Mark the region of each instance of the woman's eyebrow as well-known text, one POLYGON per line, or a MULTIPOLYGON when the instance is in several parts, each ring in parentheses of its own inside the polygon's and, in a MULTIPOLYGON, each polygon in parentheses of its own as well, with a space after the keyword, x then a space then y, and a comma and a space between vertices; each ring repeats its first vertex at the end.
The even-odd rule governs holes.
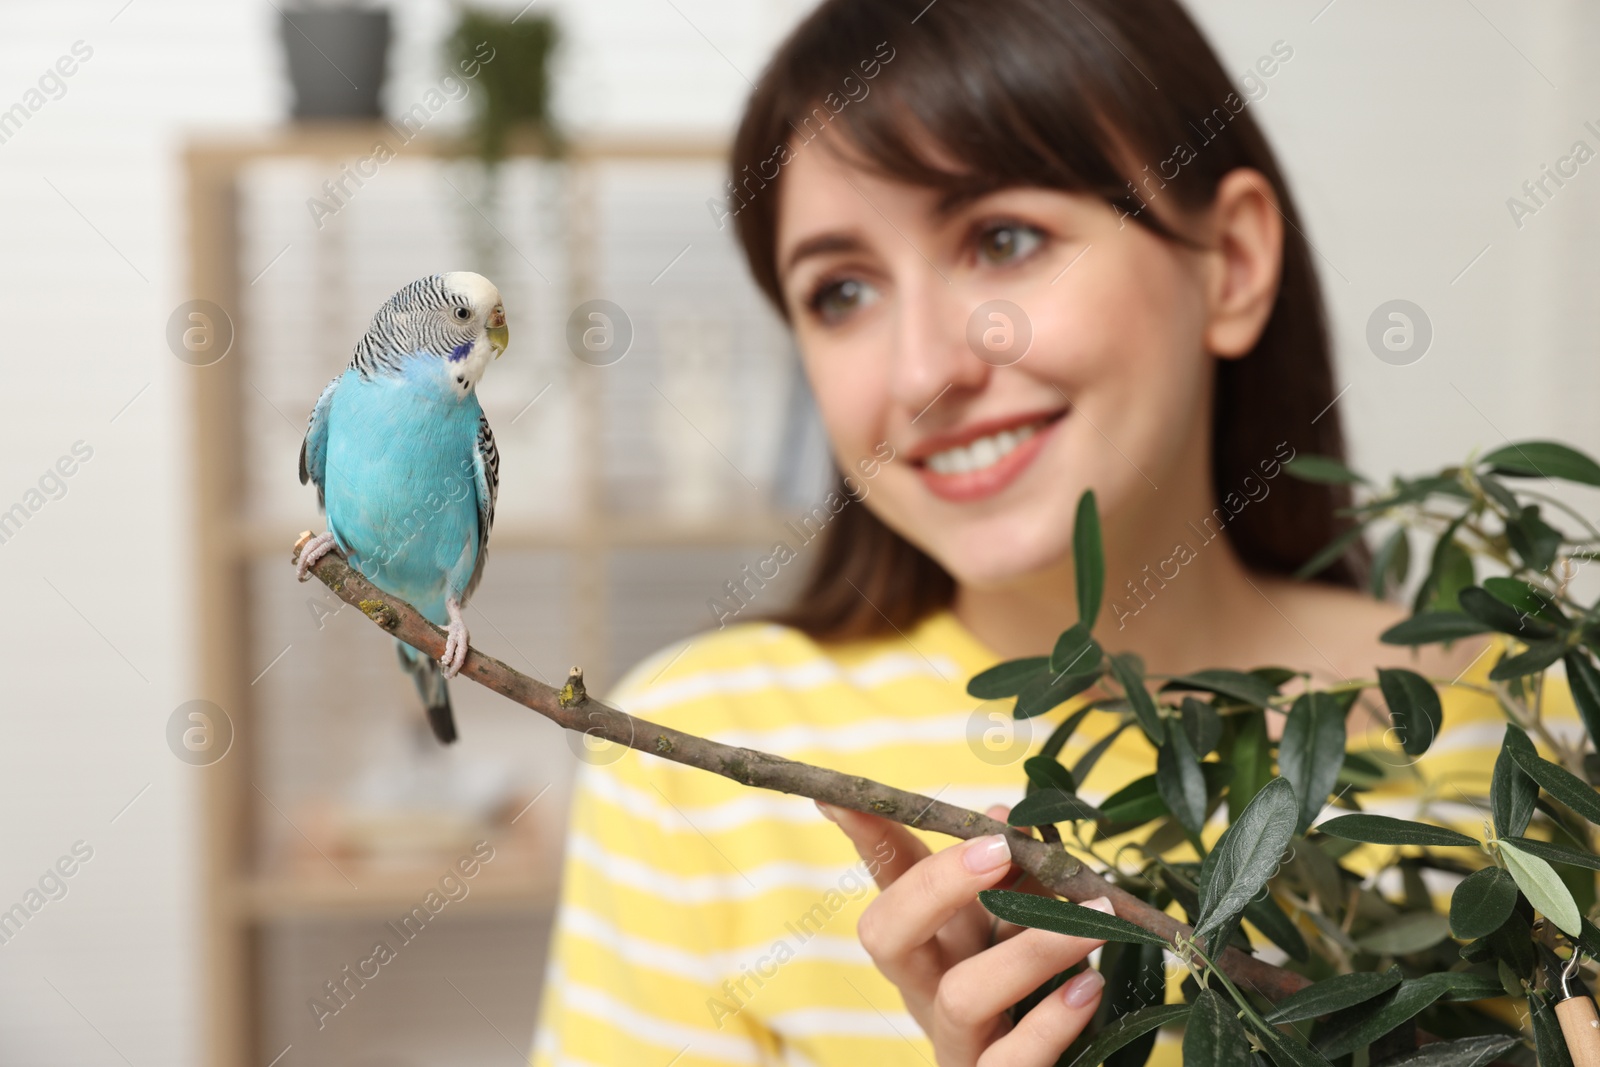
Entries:
POLYGON ((817 235, 799 242, 791 251, 781 267, 781 274, 786 275, 802 260, 808 257, 833 253, 860 251, 866 246, 857 235, 846 233, 831 232, 817 235))

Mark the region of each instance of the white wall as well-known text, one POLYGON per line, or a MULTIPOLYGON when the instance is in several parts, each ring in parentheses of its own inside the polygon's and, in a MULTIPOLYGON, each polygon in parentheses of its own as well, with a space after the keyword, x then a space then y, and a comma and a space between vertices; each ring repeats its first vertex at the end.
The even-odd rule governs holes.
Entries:
MULTIPOLYGON (((185 293, 178 148, 187 131, 267 123, 284 111, 274 12, 268 4, 183 0, 12 3, 0 7, 0 107, 8 106, 79 39, 94 55, 0 152, 0 200, 5 210, 0 312, 8 326, 0 394, 0 510, 19 500, 80 439, 94 454, 0 551, 0 658, 7 670, 0 748, 0 909, 12 905, 79 839, 95 853, 0 955, 0 1057, 29 1064, 197 1063, 200 1030, 193 774, 165 749, 166 717, 194 693, 187 482, 195 442, 187 429, 188 369, 165 349, 164 322, 185 293)), ((1582 121, 1600 118, 1592 61, 1600 16, 1577 0, 1548 3, 1338 0, 1207 0, 1198 9, 1235 72, 1283 39, 1295 49, 1256 108, 1286 160, 1325 267, 1358 462, 1380 474, 1448 460, 1506 434, 1563 437, 1600 451, 1600 432, 1587 412, 1595 383, 1595 224, 1600 164, 1589 165, 1518 231, 1504 201, 1580 138, 1600 148, 1582 121), (1374 306, 1398 296, 1420 303, 1434 322, 1434 348, 1415 366, 1390 367, 1366 351, 1364 325, 1374 306)), ((585 127, 725 127, 773 41, 803 5, 789 0, 575 0, 556 6, 569 25, 561 106, 585 127)), ((409 99, 437 75, 431 42, 451 16, 445 5, 412 0, 401 7, 394 99, 409 99)))

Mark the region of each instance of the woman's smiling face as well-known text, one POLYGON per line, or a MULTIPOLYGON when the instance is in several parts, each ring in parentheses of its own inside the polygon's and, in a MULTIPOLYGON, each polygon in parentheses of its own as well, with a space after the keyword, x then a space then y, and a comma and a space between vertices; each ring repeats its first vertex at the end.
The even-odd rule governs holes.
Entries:
POLYGON ((784 299, 837 461, 846 472, 888 442, 897 457, 879 473, 865 502, 885 523, 932 556, 963 585, 1000 587, 1069 559, 1075 504, 1083 490, 1094 487, 1103 514, 1130 519, 1153 505, 1157 485, 1208 484, 1212 373, 1207 331, 1219 279, 1209 257, 1165 240, 1093 196, 1036 188, 1005 189, 949 208, 941 191, 886 180, 819 146, 799 149, 784 173, 778 211, 777 265, 784 299))

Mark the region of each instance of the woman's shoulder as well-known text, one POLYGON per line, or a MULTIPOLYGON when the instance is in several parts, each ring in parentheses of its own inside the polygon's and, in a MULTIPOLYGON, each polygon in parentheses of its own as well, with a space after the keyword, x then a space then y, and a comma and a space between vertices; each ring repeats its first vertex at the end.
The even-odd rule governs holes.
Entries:
POLYGON ((1490 634, 1465 638, 1446 646, 1434 645, 1412 648, 1383 643, 1381 634, 1411 614, 1404 605, 1374 597, 1365 591, 1323 582, 1273 578, 1258 580, 1263 593, 1294 634, 1304 651, 1297 660, 1284 666, 1303 667, 1329 681, 1372 676, 1377 668, 1404 667, 1432 677, 1457 678, 1492 655, 1490 650, 1502 643, 1490 634))

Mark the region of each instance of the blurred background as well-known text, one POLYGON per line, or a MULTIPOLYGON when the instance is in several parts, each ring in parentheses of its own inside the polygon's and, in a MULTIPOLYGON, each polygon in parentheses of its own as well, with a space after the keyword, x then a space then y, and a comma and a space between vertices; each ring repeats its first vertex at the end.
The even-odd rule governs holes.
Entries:
MULTIPOLYGON (((467 8, 427 0, 298 6, 283 0, 72 0, 0 6, 0 186, 6 211, 0 304, 11 326, 0 398, 0 638, 7 679, 0 761, 0 1064, 494 1065, 527 1058, 572 769, 592 752, 528 712, 465 683, 454 688, 463 740, 443 752, 426 735, 387 637, 289 569, 294 535, 323 523, 294 470, 306 414, 382 300, 407 280, 443 269, 477 269, 503 289, 514 343, 480 389, 500 446, 502 483, 491 567, 467 618, 477 645, 552 683, 580 662, 599 691, 649 651, 715 623, 711 604, 826 482, 824 447, 785 333, 755 295, 718 212, 721 161, 744 95, 808 0, 549 0, 467 8), (380 938, 400 947, 372 981, 353 981, 380 938)), ((1571 0, 1528 6, 1505 0, 1202 0, 1191 4, 1288 165, 1334 314, 1343 415, 1358 468, 1380 475, 1445 463, 1508 438, 1557 437, 1594 452, 1600 164, 1600 9, 1571 0)), ((782 582, 755 609, 781 604, 782 582)))

